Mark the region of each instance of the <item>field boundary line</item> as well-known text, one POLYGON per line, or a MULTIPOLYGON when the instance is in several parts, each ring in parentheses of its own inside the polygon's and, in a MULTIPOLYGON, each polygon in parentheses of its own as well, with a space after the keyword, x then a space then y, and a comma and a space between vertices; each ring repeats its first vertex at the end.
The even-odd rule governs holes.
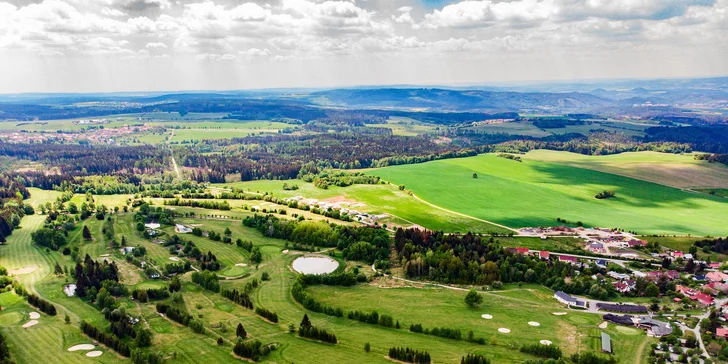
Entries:
POLYGON ((513 228, 500 224, 490 221, 468 215, 458 212, 444 208, 429 202, 419 197, 412 192, 410 195, 419 201, 424 203, 430 206, 441 210, 450 213, 460 216, 472 219, 478 221, 490 224, 516 233, 520 233, 519 231, 513 228))

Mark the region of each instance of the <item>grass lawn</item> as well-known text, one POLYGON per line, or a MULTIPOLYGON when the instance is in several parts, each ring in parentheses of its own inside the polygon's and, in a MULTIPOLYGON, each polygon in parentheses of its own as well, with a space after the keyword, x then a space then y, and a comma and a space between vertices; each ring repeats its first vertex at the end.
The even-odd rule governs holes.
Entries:
MULTIPOLYGON (((296 274, 290 269, 291 262, 302 253, 293 251, 284 254, 286 241, 265 237, 256 230, 243 227, 238 219, 178 218, 179 222, 219 232, 230 227, 232 239, 250 240, 262 250, 263 262, 258 266, 235 267, 238 262, 249 263, 247 252, 236 246, 188 235, 203 251, 210 250, 227 266, 220 274, 228 276, 250 275, 242 278, 219 281, 222 287, 242 289, 252 279, 260 280, 263 272, 270 274, 270 280, 264 281, 250 294, 255 306, 266 308, 278 314, 279 322, 274 324, 213 292, 207 291, 190 282, 190 273, 181 275, 183 303, 177 303, 205 326, 205 334, 200 334, 156 314, 155 302, 141 303, 125 297, 117 298, 118 305, 141 320, 140 324, 154 332, 152 350, 162 353, 170 363, 231 363, 240 361, 231 354, 237 324, 243 324, 250 338, 278 346, 263 362, 314 364, 330 362, 392 363, 385 358, 389 348, 395 345, 430 351, 435 363, 459 363, 461 357, 469 353, 481 353, 497 363, 514 363, 536 358, 518 351, 518 345, 548 338, 568 353, 590 349, 588 334, 601 321, 598 315, 571 311, 565 316, 554 316, 549 313, 565 309, 552 298, 552 293, 543 287, 526 285, 522 288, 509 285, 502 291, 485 293, 485 302, 480 308, 470 309, 463 304, 464 292, 444 289, 403 287, 384 289, 377 287, 384 279, 354 287, 309 287, 310 291, 321 301, 346 309, 373 310, 394 316, 404 328, 396 330, 310 312, 302 308, 290 295, 290 289, 296 274), (474 331, 476 337, 484 337, 489 344, 482 345, 411 333, 405 328, 412 323, 421 323, 426 327, 442 326, 474 331), (340 343, 333 345, 302 339, 288 332, 288 324, 298 325, 305 313, 316 326, 335 332, 340 343), (504 335, 496 330, 501 327, 509 328, 512 332, 504 335), (481 319, 483 313, 493 314, 493 320, 481 319), (372 352, 366 353, 363 349, 365 343, 371 344, 372 352), (538 321, 539 327, 528 326, 527 321, 538 321), (217 338, 223 338, 224 345, 216 345, 217 338)), ((63 266, 72 266, 71 257, 33 246, 29 235, 43 224, 45 215, 24 216, 21 226, 0 249, 0 265, 4 266, 29 290, 52 302, 60 312, 55 318, 42 314, 38 325, 23 330, 20 326, 27 321, 31 309, 23 299, 10 292, 0 294, 0 330, 6 338, 14 360, 19 363, 55 363, 118 362, 122 359, 105 347, 100 358, 88 359, 83 352, 67 352, 71 345, 93 342, 79 331, 78 324, 82 318, 107 331, 109 325, 97 307, 77 297, 66 297, 61 288, 72 277, 56 276, 51 271, 57 261, 63 266), (65 314, 69 315, 71 324, 64 323, 65 314)), ((68 234, 69 246, 95 258, 114 260, 119 267, 121 282, 132 288, 165 287, 168 281, 145 279, 140 269, 126 262, 118 251, 112 249, 102 232, 103 222, 88 218, 68 234), (89 242, 80 238, 83 225, 88 226, 94 237, 89 242)), ((162 265, 170 259, 168 250, 138 236, 133 223, 133 213, 113 214, 115 239, 125 238, 129 246, 144 245, 148 252, 147 261, 162 265)), ((617 357, 622 362, 636 362, 650 340, 639 330, 628 333, 607 330, 613 338, 617 357)), ((335 257, 346 270, 355 265, 368 272, 368 265, 357 262, 345 262, 338 250, 335 257)), ((537 244, 533 241, 514 239, 517 245, 537 244)), ((171 235, 171 227, 163 227, 163 231, 171 235)))
POLYGON ((564 165, 527 159, 520 163, 491 154, 485 154, 474 157, 444 160, 418 164, 389 167, 367 171, 393 183, 402 184, 423 199, 441 207, 512 227, 555 225, 558 217, 574 222, 581 221, 588 226, 617 227, 644 234, 726 235, 728 228, 724 223, 728 218, 728 203, 721 198, 682 191, 674 188, 612 174, 564 165), (593 197, 603 190, 615 190, 616 198, 600 200, 593 197), (472 177, 473 173, 479 174, 477 179, 472 177))
MULTIPOLYGON (((484 293, 484 303, 478 308, 469 308, 463 301, 466 292, 437 288, 388 288, 384 289, 369 285, 355 288, 321 286, 307 288, 315 297, 325 303, 351 310, 370 311, 375 308, 380 314, 389 314, 405 328, 412 324, 420 323, 427 328, 439 327, 458 328, 464 333, 472 329, 476 337, 484 337, 489 344, 481 348, 492 361, 497 362, 517 359, 514 353, 503 352, 502 349, 537 343, 541 340, 549 340, 562 348, 566 355, 590 349, 590 334, 601 321, 600 315, 570 311, 564 316, 556 316, 551 313, 565 310, 553 298, 553 293, 539 286, 526 286, 493 293, 484 293), (498 332, 499 327, 512 330, 507 334, 498 332), (494 317, 489 320, 481 318, 481 314, 489 314, 494 317), (540 326, 529 326, 528 321, 538 322, 540 326)), ((640 331, 635 332, 637 341, 634 336, 608 330, 619 349, 615 352, 620 362, 638 363, 634 358, 643 341, 650 340, 640 331)), ((423 336, 418 333, 411 336, 423 336)))

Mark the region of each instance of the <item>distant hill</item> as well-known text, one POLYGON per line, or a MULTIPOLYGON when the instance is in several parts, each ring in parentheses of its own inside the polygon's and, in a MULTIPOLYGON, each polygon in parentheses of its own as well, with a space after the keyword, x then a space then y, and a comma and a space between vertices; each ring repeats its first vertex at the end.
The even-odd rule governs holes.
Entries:
POLYGON ((316 92, 309 95, 312 102, 351 107, 364 107, 421 108, 445 110, 485 110, 514 111, 526 109, 580 109, 610 106, 614 101, 590 94, 574 92, 562 93, 507 92, 476 90, 456 90, 421 88, 402 89, 388 88, 377 89, 341 89, 316 92))

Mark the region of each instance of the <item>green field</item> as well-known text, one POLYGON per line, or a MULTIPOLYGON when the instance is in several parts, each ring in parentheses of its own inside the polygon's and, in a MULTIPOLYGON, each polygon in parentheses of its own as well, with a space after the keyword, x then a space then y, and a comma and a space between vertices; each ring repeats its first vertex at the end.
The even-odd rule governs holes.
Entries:
POLYGON ((216 187, 234 187, 261 193, 268 192, 276 196, 287 197, 302 196, 306 198, 313 198, 321 200, 341 198, 354 204, 354 209, 374 214, 387 214, 392 216, 384 219, 382 223, 389 223, 399 226, 411 226, 416 225, 425 227, 429 229, 451 232, 465 232, 469 231, 484 233, 494 232, 507 234, 509 230, 481 221, 432 207, 392 185, 387 184, 371 185, 355 185, 347 187, 340 187, 332 186, 325 190, 317 188, 312 184, 299 180, 280 181, 260 180, 255 181, 216 185, 216 187), (287 191, 282 189, 283 183, 299 185, 299 190, 287 191))
MULTIPOLYGON (((537 343, 541 340, 548 340, 559 346, 569 355, 589 348, 589 333, 602 321, 599 315, 571 311, 565 316, 556 316, 551 313, 562 311, 563 307, 553 299, 553 293, 541 287, 535 286, 514 287, 502 292, 484 293, 484 303, 476 309, 466 307, 461 303, 466 292, 437 288, 417 288, 405 287, 384 289, 371 286, 353 288, 318 286, 310 289, 313 295, 323 302, 356 310, 367 311, 375 307, 379 313, 391 315, 405 327, 419 323, 428 328, 439 327, 458 328, 464 331, 473 330, 475 337, 484 337, 489 344, 482 349, 495 362, 511 361, 517 358, 511 353, 505 352, 505 348, 537 343), (494 317, 488 320, 481 318, 481 314, 489 314, 494 317), (511 330, 508 334, 498 332, 499 327, 511 330), (529 326, 530 321, 539 322, 539 327, 529 326), (402 305, 401 302, 411 302, 413 305, 402 305)), ((653 341, 642 334, 636 340, 615 330, 608 330, 614 339, 620 343, 619 349, 615 352, 620 362, 634 362, 635 357, 645 352, 644 342, 653 341)))
MULTIPOLYGON (((463 302, 464 292, 446 289, 403 287, 390 279, 381 278, 355 287, 310 287, 310 292, 323 301, 345 309, 375 310, 392 315, 405 327, 398 330, 306 311, 291 298, 290 289, 295 274, 289 266, 299 252, 282 253, 286 246, 285 241, 265 237, 256 230, 243 227, 238 219, 180 218, 179 222, 220 232, 227 227, 231 229, 233 239, 250 240, 261 249, 263 260, 259 267, 249 264, 247 252, 233 245, 187 235, 203 251, 211 250, 225 266, 218 274, 233 278, 219 281, 223 287, 240 289, 253 278, 260 279, 262 272, 268 272, 272 277, 252 293, 254 304, 276 312, 281 320, 276 324, 272 324, 217 294, 204 290, 189 282, 189 273, 182 277, 185 309, 203 322, 207 334, 197 334, 156 314, 153 303, 145 304, 119 297, 116 301, 129 313, 141 317, 143 325, 154 331, 153 350, 163 353, 170 362, 188 363, 211 362, 240 362, 231 355, 237 323, 243 323, 250 337, 280 346, 267 357, 267 362, 284 363, 357 362, 390 363, 385 357, 387 350, 394 345, 429 350, 435 363, 458 363, 467 352, 484 354, 495 362, 513 363, 535 358, 519 352, 517 345, 548 339, 559 345, 568 353, 589 350, 587 333, 601 321, 597 315, 573 312, 565 316, 553 316, 550 312, 563 310, 547 289, 535 286, 508 286, 502 291, 485 293, 485 303, 478 309, 468 308, 463 302), (420 322, 427 327, 442 326, 470 330, 487 341, 484 346, 408 332, 407 325, 420 322), (330 345, 302 339, 288 332, 288 324, 297 325, 306 312, 315 325, 336 333, 340 344, 330 345), (496 317, 490 321, 479 318, 484 312, 496 317), (497 333, 499 327, 511 328, 511 334, 497 333), (373 350, 367 354, 362 348, 368 341, 373 350), (214 341, 221 336, 226 343, 219 347, 214 341), (538 321, 541 327, 528 326, 526 321, 538 321), (248 263, 244 268, 234 264, 248 263)), ((77 328, 82 318, 101 328, 109 326, 99 309, 86 301, 63 294, 60 288, 72 278, 52 274, 52 265, 72 266, 71 257, 33 246, 29 235, 43 224, 45 216, 36 215, 23 218, 22 225, 0 249, 0 265, 4 266, 29 290, 54 303, 59 310, 59 316, 52 317, 42 314, 38 325, 25 329, 21 328, 33 309, 12 292, 0 294, 0 328, 17 363, 40 363, 38 353, 42 353, 42 362, 53 363, 118 362, 121 358, 107 348, 100 348, 104 355, 96 359, 87 358, 83 352, 68 352, 67 348, 76 344, 93 342, 77 328), (72 323, 62 321, 65 314, 69 315, 72 323)), ((103 221, 89 218, 68 234, 69 246, 96 259, 114 260, 119 267, 121 282, 131 287, 163 287, 167 282, 147 279, 140 269, 126 262, 118 251, 109 247, 109 242, 102 233, 103 221), (80 237, 85 224, 92 233, 93 239, 87 242, 80 237)), ((129 246, 144 245, 148 250, 147 262, 158 267, 170 261, 167 249, 140 237, 135 230, 132 213, 111 214, 117 240, 124 236, 129 246)), ((635 360, 653 340, 638 331, 636 336, 628 337, 618 332, 611 332, 619 350, 616 354, 622 362, 640 362, 635 360)), ((356 262, 345 262, 338 250, 335 257, 347 270, 355 267, 371 275, 369 266, 356 262)), ((54 196, 37 193, 35 202, 39 203, 54 196)), ((518 238, 513 244, 524 245, 537 243, 518 238)), ((171 235, 172 229, 165 226, 164 231, 171 235)), ((219 211, 194 209, 214 213, 219 211)))
POLYGON ((534 150, 525 154, 523 158, 539 161, 562 164, 580 168, 590 169, 649 181, 677 188, 692 189, 717 188, 720 197, 720 188, 728 189, 728 167, 720 163, 712 163, 694 159, 695 154, 675 154, 652 152, 635 152, 601 156, 589 156, 575 153, 545 150, 534 150))
POLYGON ((528 159, 518 162, 489 154, 468 158, 452 159, 419 164, 389 167, 366 172, 377 175, 395 184, 403 184, 421 198, 438 206, 479 218, 513 227, 555 225, 558 217, 574 222, 580 221, 589 226, 617 227, 646 234, 726 235, 728 230, 724 222, 728 219, 728 203, 721 198, 690 192, 631 178, 571 166, 528 159), (603 190, 615 190, 616 198, 598 200, 593 197, 603 190), (478 179, 472 177, 473 173, 477 173, 478 179))
POLYGON ((570 133, 578 133, 586 135, 591 134, 593 130, 603 130, 612 133, 623 134, 629 136, 645 136, 644 129, 653 125, 638 123, 634 123, 615 121, 594 121, 590 124, 578 125, 568 125, 563 128, 539 128, 529 121, 512 121, 514 122, 497 123, 471 126, 466 128, 481 132, 494 133, 504 133, 512 135, 520 135, 538 138, 546 137, 552 135, 558 135, 570 133))
POLYGON ((392 135, 407 136, 412 136, 436 133, 440 127, 435 126, 432 124, 423 123, 413 119, 404 117, 390 117, 385 124, 366 124, 367 127, 392 129, 392 135))

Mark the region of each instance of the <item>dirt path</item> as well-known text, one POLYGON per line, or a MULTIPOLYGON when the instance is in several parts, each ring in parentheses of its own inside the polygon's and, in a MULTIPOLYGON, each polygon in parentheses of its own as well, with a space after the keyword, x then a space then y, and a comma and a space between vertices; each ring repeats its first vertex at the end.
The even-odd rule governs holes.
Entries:
POLYGON ((640 345, 637 350, 637 354, 635 357, 634 363, 639 364, 639 363, 643 363, 642 359, 645 348, 648 342, 649 341, 647 336, 645 336, 645 337, 640 345))
POLYGON ((463 217, 469 218, 478 221, 482 222, 515 232, 518 235, 519 231, 513 228, 500 224, 490 221, 478 218, 468 215, 451 210, 435 205, 418 197, 418 196, 413 193, 412 192, 411 196, 420 201, 434 208, 450 213, 463 217))
MULTIPOLYGON (((171 147, 170 148, 172 166, 177 176, 177 178, 181 178, 181 175, 178 166, 174 157, 173 154, 171 147)), ((167 142, 168 147, 169 146, 171 141, 174 136, 174 130, 172 130, 169 138, 167 142)))

